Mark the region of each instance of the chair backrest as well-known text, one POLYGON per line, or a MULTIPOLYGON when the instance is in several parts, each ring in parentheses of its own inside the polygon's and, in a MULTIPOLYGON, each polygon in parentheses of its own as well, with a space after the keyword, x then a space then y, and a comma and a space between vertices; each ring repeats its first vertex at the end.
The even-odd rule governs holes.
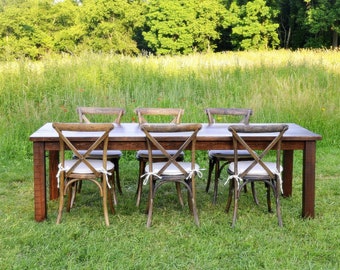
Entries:
POLYGON ((237 117, 238 121, 239 122, 245 124, 249 124, 249 119, 253 112, 252 109, 240 108, 206 108, 205 111, 208 117, 208 121, 210 125, 218 121, 218 117, 224 116, 228 116, 237 117))
POLYGON ((140 127, 146 135, 146 139, 148 148, 149 156, 149 162, 150 172, 153 172, 153 164, 152 152, 153 148, 161 151, 167 159, 164 166, 157 172, 154 172, 160 175, 172 164, 178 168, 181 172, 183 174, 187 177, 188 173, 179 163, 176 159, 178 158, 181 153, 185 150, 191 150, 191 169, 194 170, 195 166, 195 147, 197 134, 203 125, 199 124, 180 124, 176 125, 172 124, 144 124, 140 127), (173 155, 170 155, 165 149, 173 149, 175 145, 169 145, 166 137, 170 136, 178 136, 179 147, 175 147, 177 152, 173 155))
MULTIPOLYGON (((77 167, 82 163, 86 165, 92 172, 96 177, 100 177, 100 172, 96 171, 95 169, 87 159, 93 150, 98 149, 103 150, 103 169, 107 169, 107 159, 108 137, 110 131, 114 128, 113 124, 109 123, 95 123, 91 124, 83 123, 53 123, 53 127, 57 132, 59 136, 60 146, 60 158, 61 164, 64 168, 65 156, 65 150, 71 150, 76 158, 77 157, 76 161, 72 167, 67 171, 66 177, 72 174, 77 167), (73 142, 72 137, 77 138, 78 144, 82 137, 88 137, 93 138, 94 142, 90 147, 86 147, 86 151, 79 151, 84 150, 79 147, 73 142)), ((82 146, 81 142, 79 145, 82 146)))
POLYGON ((141 124, 149 123, 154 122, 160 122, 158 121, 154 121, 157 117, 158 118, 161 117, 162 119, 166 116, 170 116, 170 123, 177 124, 181 123, 181 118, 184 113, 184 109, 172 108, 138 108, 134 110, 138 117, 138 123, 141 124), (153 121, 147 121, 153 119, 153 121))
POLYGON ((125 114, 125 109, 121 108, 109 107, 77 107, 77 112, 79 116, 79 121, 82 122, 88 123, 95 122, 110 122, 118 124, 120 124, 122 116, 125 114), (109 121, 103 121, 103 117, 103 116, 115 116, 114 118, 109 121), (90 115, 93 119, 98 116, 102 117, 102 118, 96 119, 96 121, 90 121, 89 117, 90 115))
POLYGON ((237 176, 243 177, 253 168, 258 164, 266 171, 271 178, 274 178, 274 174, 266 165, 263 160, 268 153, 272 150, 276 150, 276 166, 277 172, 280 172, 280 164, 281 144, 283 135, 288 129, 288 125, 283 124, 253 125, 245 125, 233 125, 229 126, 228 130, 232 133, 233 140, 234 156, 234 171, 237 176), (263 151, 260 151, 252 148, 247 142, 247 137, 253 136, 257 134, 267 134, 271 136, 271 140, 263 151), (239 149, 246 149, 252 156, 254 160, 250 163, 249 167, 240 174, 238 172, 238 159, 237 150, 239 149))

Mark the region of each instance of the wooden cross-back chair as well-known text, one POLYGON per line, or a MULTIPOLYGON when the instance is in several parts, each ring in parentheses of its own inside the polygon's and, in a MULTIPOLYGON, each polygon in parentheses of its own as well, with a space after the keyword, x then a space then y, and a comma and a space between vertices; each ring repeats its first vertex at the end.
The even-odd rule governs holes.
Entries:
MULTIPOLYGON (((114 123, 120 125, 122 116, 125 114, 125 109, 121 108, 109 107, 78 107, 77 110, 80 122, 88 123, 95 122, 93 120, 94 118, 103 116, 106 122, 114 123)), ((122 155, 122 151, 118 150, 107 150, 107 159, 114 163, 115 167, 115 176, 117 189, 120 194, 122 194, 122 190, 121 186, 119 168, 119 161, 122 155)), ((90 155, 91 158, 96 159, 102 159, 102 150, 94 150, 90 155)), ((81 184, 78 189, 80 192, 81 184)), ((117 203, 115 199, 115 205, 117 203)))
MULTIPOLYGON (((221 172, 226 165, 233 161, 234 155, 234 150, 209 150, 208 153, 209 164, 207 184, 206 187, 206 192, 209 192, 210 185, 213 171, 215 170, 214 177, 214 183, 213 204, 216 204, 218 195, 218 188, 219 180, 221 172)), ((209 124, 213 124, 217 122, 224 122, 232 120, 232 121, 245 124, 249 124, 250 117, 253 113, 251 109, 243 108, 208 108, 204 110, 207 115, 209 124)), ((248 160, 252 159, 252 157, 247 150, 238 150, 237 152, 240 160, 248 160)), ((254 197, 255 202, 257 202, 254 189, 252 185, 252 190, 254 197)))
POLYGON ((180 124, 176 125, 170 124, 145 124, 141 127, 145 134, 148 148, 148 164, 145 168, 145 173, 143 176, 145 185, 149 181, 149 192, 147 212, 148 212, 147 227, 150 227, 152 222, 153 207, 155 194, 159 187, 164 184, 169 182, 173 182, 184 185, 186 187, 188 194, 188 200, 189 208, 193 215, 196 224, 199 225, 199 221, 196 204, 196 197, 195 178, 196 174, 200 174, 199 167, 195 162, 195 151, 196 137, 198 132, 201 128, 201 124, 180 124), (179 140, 179 146, 175 152, 171 154, 168 152, 166 138, 169 134, 178 136, 178 137, 183 139, 183 141, 179 140), (186 162, 178 161, 178 158, 182 153, 186 149, 191 151, 191 160, 186 162), (155 160, 152 153, 154 149, 161 151, 165 158, 165 160, 161 162, 155 160), (165 142, 161 139, 165 137, 165 142))
POLYGON ((60 147, 60 161, 58 175, 57 175, 59 190, 59 207, 57 221, 58 225, 61 221, 62 213, 64 205, 64 197, 67 192, 68 200, 67 211, 70 211, 71 206, 74 195, 76 183, 86 180, 94 183, 99 189, 102 200, 105 223, 108 227, 109 223, 107 204, 108 200, 112 214, 115 210, 112 202, 114 194, 114 164, 107 160, 108 134, 114 128, 113 124, 105 123, 88 124, 82 123, 53 123, 53 127, 59 135, 60 147), (87 150, 79 149, 77 145, 71 140, 73 132, 77 132, 77 137, 84 136, 95 138, 93 143, 87 150), (102 159, 90 159, 91 152, 98 149, 102 150, 102 159), (68 149, 78 158, 68 159, 66 158, 68 149), (108 186, 110 190, 108 193, 108 186))
POLYGON ((236 223, 238 205, 238 201, 240 196, 240 192, 245 185, 249 183, 260 182, 264 182, 267 189, 267 201, 268 211, 271 212, 270 190, 272 189, 276 203, 276 210, 279 226, 282 226, 282 221, 280 204, 280 200, 282 181, 281 176, 282 170, 282 166, 280 165, 281 147, 282 138, 284 134, 288 129, 288 125, 280 124, 270 124, 268 125, 233 125, 229 126, 229 130, 232 134, 234 151, 241 149, 246 149, 252 156, 253 160, 245 161, 240 161, 238 156, 235 151, 233 162, 229 164, 228 173, 230 175, 228 179, 229 183, 229 193, 227 201, 226 210, 228 212, 232 201, 232 197, 234 197, 234 207, 232 225, 234 227, 236 223), (251 146, 247 144, 247 136, 255 136, 260 133, 265 133, 272 136, 272 140, 268 144, 264 151, 260 151, 252 148, 251 146), (276 151, 275 162, 265 161, 271 151, 276 151))
MULTIPOLYGON (((178 124, 181 122, 181 118, 184 113, 184 110, 179 108, 136 108, 135 112, 138 118, 138 123, 141 125, 147 123, 151 123, 157 121, 157 122, 166 123, 178 124)), ((136 152, 136 158, 139 162, 139 169, 138 184, 136 194, 137 197, 136 204, 139 208, 142 194, 142 186, 143 186, 142 182, 141 177, 145 172, 145 167, 148 161, 148 151, 143 149, 136 152)), ((158 161, 162 161, 166 159, 163 153, 158 150, 154 150, 152 153, 154 159, 158 161)), ((184 153, 182 153, 177 157, 179 161, 184 159, 184 153)), ((171 150, 167 150, 169 154, 173 154, 175 151, 171 150)), ((180 187, 177 185, 177 189, 180 187)))

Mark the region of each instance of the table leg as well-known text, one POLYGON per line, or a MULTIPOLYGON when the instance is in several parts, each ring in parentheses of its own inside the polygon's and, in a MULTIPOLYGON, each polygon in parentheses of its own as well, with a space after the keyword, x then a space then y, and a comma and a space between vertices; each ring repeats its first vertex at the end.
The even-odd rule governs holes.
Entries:
POLYGON ((305 141, 305 148, 303 152, 303 181, 302 186, 303 184, 302 191, 302 217, 307 218, 314 218, 315 214, 314 212, 315 196, 315 175, 316 153, 316 141, 305 141))
POLYGON ((293 163, 294 151, 292 150, 284 150, 283 153, 283 195, 284 197, 288 197, 292 196, 292 189, 293 169, 293 163))
POLYGON ((33 163, 34 169, 33 167, 34 173, 34 196, 35 218, 36 221, 40 222, 46 219, 47 215, 46 192, 46 171, 45 156, 44 143, 40 142, 33 142, 33 163))
POLYGON ((49 151, 49 186, 50 196, 50 200, 53 200, 58 199, 59 195, 58 191, 57 182, 56 176, 58 171, 59 153, 58 151, 49 151))

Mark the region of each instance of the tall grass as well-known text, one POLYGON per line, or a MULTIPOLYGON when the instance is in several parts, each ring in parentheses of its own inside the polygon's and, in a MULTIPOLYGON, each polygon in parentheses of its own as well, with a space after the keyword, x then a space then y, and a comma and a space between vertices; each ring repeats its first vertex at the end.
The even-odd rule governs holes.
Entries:
POLYGON ((339 110, 339 55, 334 52, 317 52, 307 51, 294 53, 283 51, 282 52, 250 53, 231 53, 208 55, 194 55, 190 57, 134 58, 115 56, 88 55, 78 58, 49 59, 42 62, 27 62, 5 63, 0 65, 1 74, 0 79, 2 89, 0 89, 1 109, 0 121, 3 133, 7 134, 6 140, 1 142, 1 149, 14 146, 22 148, 13 150, 30 153, 30 144, 27 140, 29 134, 44 123, 54 121, 76 121, 75 108, 79 106, 121 106, 128 109, 124 121, 128 122, 135 121, 133 109, 139 106, 166 107, 181 107, 185 109, 184 121, 207 121, 203 111, 204 107, 248 107, 254 110, 253 122, 295 122, 324 135, 324 145, 335 144, 340 137, 338 130, 333 128, 340 121, 339 110))
MULTIPOLYGON (((332 51, 274 51, 270 52, 247 52, 199 55, 180 57, 132 57, 93 54, 31 62, 21 61, 9 63, 0 63, 0 150, 0 265, 5 269, 54 269, 59 268, 82 269, 143 269, 147 268, 176 269, 223 269, 229 267, 235 269, 339 269, 339 256, 338 241, 340 234, 338 213, 340 189, 337 184, 339 180, 340 106, 340 54, 332 51), (49 202, 49 219, 41 224, 33 221, 32 144, 28 139, 30 134, 46 122, 59 121, 79 121, 75 112, 76 106, 114 106, 125 107, 127 111, 122 122, 135 122, 136 118, 132 110, 137 107, 180 107, 186 109, 182 122, 207 122, 203 109, 207 107, 248 107, 254 110, 251 122, 295 122, 323 136, 323 140, 317 143, 316 219, 312 220, 300 219, 301 203, 301 154, 298 150, 295 155, 293 197, 282 200, 284 229, 277 228, 275 215, 266 213, 264 205, 256 207, 246 193, 241 199, 239 219, 236 229, 230 229, 231 215, 224 215, 223 210, 227 189, 221 185, 218 206, 211 205, 211 194, 204 193, 206 174, 198 182, 197 194, 201 226, 196 228, 186 209, 180 210, 174 197, 168 197, 172 189, 163 197, 156 197, 154 225, 149 231, 145 227, 146 218, 143 214, 146 196, 140 209, 136 209, 134 198, 138 165, 133 152, 125 152, 121 163, 124 195, 120 196, 116 215, 110 217, 111 225, 109 229, 104 227, 98 194, 91 195, 92 187, 86 187, 79 198, 79 205, 69 214, 65 214, 62 225, 55 225, 57 202, 49 202)), ((206 152, 200 152, 198 161, 202 167, 207 167, 206 152)))

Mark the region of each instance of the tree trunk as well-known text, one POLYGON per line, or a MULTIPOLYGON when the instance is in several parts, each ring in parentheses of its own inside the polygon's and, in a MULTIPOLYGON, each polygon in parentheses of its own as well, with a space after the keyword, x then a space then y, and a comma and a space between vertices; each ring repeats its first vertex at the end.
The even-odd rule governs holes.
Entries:
POLYGON ((333 30, 332 41, 332 49, 334 49, 338 48, 339 44, 338 43, 339 34, 337 32, 333 30))

